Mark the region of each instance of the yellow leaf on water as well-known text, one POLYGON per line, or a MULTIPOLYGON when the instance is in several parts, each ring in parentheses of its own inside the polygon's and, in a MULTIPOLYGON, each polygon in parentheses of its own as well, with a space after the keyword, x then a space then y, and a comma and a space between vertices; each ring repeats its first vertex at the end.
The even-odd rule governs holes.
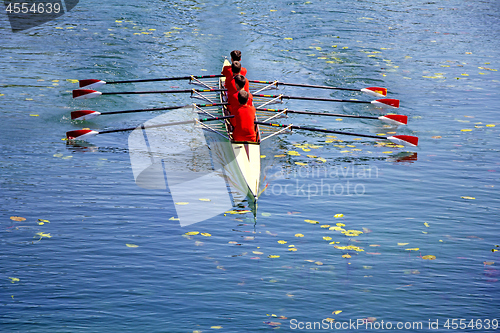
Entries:
POLYGON ((487 124, 486 127, 495 127, 495 124, 487 124))
POLYGON ((287 37, 283 38, 286 40, 293 40, 293 38, 287 37))
POLYGON ((178 202, 174 204, 178 205, 186 205, 190 203, 187 202, 178 202))
POLYGON ((291 247, 292 248, 296 246, 294 245, 290 245, 287 247, 291 247))
POLYGON ((261 255, 265 253, 258 251, 253 251, 254 254, 261 255))
POLYGON ((426 222, 424 222, 424 225, 427 227, 429 227, 429 224, 426 222))
POLYGON ((336 315, 341 313, 343 311, 341 310, 337 310, 335 311, 334 311, 331 313, 336 315))
POLYGON ((126 244, 127 247, 136 248, 140 246, 133 244, 126 244))
POLYGON ((329 225, 322 225, 319 227, 324 228, 328 228, 331 226, 329 225))
POLYGON ((432 255, 425 255, 427 256, 423 256, 422 259, 427 260, 435 260, 436 258, 436 256, 432 255))
POLYGON ((223 327, 221 326, 211 326, 212 329, 220 329, 223 327))
POLYGON ((460 198, 468 200, 475 200, 475 198, 473 197, 467 196, 463 196, 460 198))
POLYGON ((324 236, 323 239, 327 241, 332 240, 332 237, 326 236, 324 236))
POLYGON ((328 322, 332 322, 336 320, 332 318, 325 318, 327 319, 323 319, 328 322))
POLYGON ((295 162, 295 164, 303 166, 307 166, 307 163, 299 162, 295 162))
POLYGON ((269 255, 268 258, 278 258, 281 256, 277 255, 269 255))
POLYGON ((295 248, 289 248, 288 251, 297 251, 297 249, 295 248))
POLYGON ((339 218, 343 217, 343 214, 336 214, 335 213, 334 218, 339 218))
POLYGON ((19 282, 21 280, 18 278, 13 277, 9 277, 7 278, 11 279, 11 283, 19 282))
POLYGON ((197 235, 200 233, 197 231, 193 231, 189 232, 187 232, 184 234, 190 236, 193 235, 197 235))
POLYGON ((200 198, 199 201, 201 201, 208 202, 212 200, 205 198, 204 198, 200 198))
POLYGON ((304 235, 300 233, 298 233, 294 235, 296 236, 294 237, 304 237, 304 235))
POLYGON ((408 243, 398 243, 398 246, 404 246, 410 244, 408 243))
POLYGON ((350 258, 352 257, 348 254, 346 254, 341 256, 344 258, 350 258))
POLYGON ((11 220, 21 222, 19 221, 24 221, 27 219, 23 217, 13 216, 11 216, 10 218, 11 220))
POLYGON ((277 242, 280 244, 285 244, 288 242, 284 240, 278 240, 277 242))
POLYGON ((323 263, 319 261, 316 261, 315 264, 317 265, 321 265, 319 266, 323 265, 323 263))
POLYGON ((472 131, 472 129, 461 129, 462 132, 468 132, 472 131))
POLYGON ((53 237, 49 234, 51 233, 47 233, 39 232, 40 233, 36 233, 36 235, 32 238, 37 238, 38 235, 41 238, 49 238, 53 237))
POLYGON ((342 227, 346 225, 343 223, 336 223, 337 226, 342 227))
POLYGON ((172 217, 168 220, 175 220, 176 221, 181 219, 173 217, 172 217))
POLYGON ((206 237, 210 237, 213 236, 209 233, 201 233, 201 235, 206 237))
POLYGON ((278 154, 280 155, 274 155, 274 157, 284 157, 287 155, 283 154, 278 154))
POLYGON ((420 249, 418 248, 409 248, 404 250, 413 251, 417 251, 420 249))
POLYGON ((319 224, 319 222, 318 221, 306 219, 307 220, 303 220, 306 222, 312 224, 319 224))

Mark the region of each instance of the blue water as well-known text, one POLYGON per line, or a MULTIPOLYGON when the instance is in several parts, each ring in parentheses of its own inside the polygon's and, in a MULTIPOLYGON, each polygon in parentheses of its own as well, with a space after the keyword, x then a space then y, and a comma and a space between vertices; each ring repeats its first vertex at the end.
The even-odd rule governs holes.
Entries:
MULTIPOLYGON (((82 1, 70 13, 42 26, 12 34, 5 15, 0 15, 0 118, 1 215, 0 220, 0 320, 3 331, 40 332, 184 332, 201 331, 248 332, 272 330, 292 331, 291 322, 318 322, 331 317, 337 324, 367 318, 374 323, 423 322, 422 328, 408 331, 454 331, 443 327, 447 319, 500 320, 498 303, 500 270, 498 250, 500 117, 498 113, 500 8, 497 1, 315 1, 289 2, 155 1, 147 3, 82 1), (86 127, 99 130, 135 126, 161 113, 103 116, 85 123, 72 123, 68 113, 81 108, 108 111, 191 103, 185 95, 110 96, 77 102, 70 97, 74 79, 95 78, 110 80, 218 73, 224 56, 239 48, 251 79, 350 87, 381 86, 389 88, 388 97, 402 100, 398 112, 409 116, 409 124, 396 132, 420 137, 418 149, 378 147, 373 140, 338 136, 347 147, 339 148, 327 136, 297 131, 274 140, 262 162, 269 166, 268 188, 260 197, 256 220, 252 214, 224 214, 182 229, 172 217, 176 215, 172 197, 164 190, 145 190, 135 185, 127 148, 127 132, 98 136, 79 148, 61 141, 66 131, 86 127), (365 233, 350 238, 320 226, 337 224, 365 233), (362 252, 334 248, 331 242, 363 248, 362 252), (293 145, 306 143, 321 146, 306 152, 293 145), (308 153, 326 159, 326 163, 310 161, 308 153), (428 328, 428 320, 440 322, 438 330, 428 328), (297 150, 301 156, 273 157, 297 150), (189 231, 212 234, 188 236, 189 231), (331 172, 327 175, 318 174, 323 167, 331 172), (13 221, 11 216, 24 217, 25 221, 13 221), (328 194, 326 185, 338 192, 328 194), (370 174, 358 175, 361 168, 370 174), (436 260, 422 259, 431 254, 436 260)), ((282 122, 373 134, 389 132, 377 121, 322 118, 294 115, 282 122)), ((290 101, 284 103, 289 109, 372 115, 382 114, 368 105, 290 101)), ((367 95, 286 87, 280 91, 290 95, 372 100, 367 95)), ((181 82, 104 87, 106 91, 166 89, 189 86, 181 82)), ((469 327, 457 331, 488 331, 469 327)), ((357 331, 374 331, 363 326, 357 331)))

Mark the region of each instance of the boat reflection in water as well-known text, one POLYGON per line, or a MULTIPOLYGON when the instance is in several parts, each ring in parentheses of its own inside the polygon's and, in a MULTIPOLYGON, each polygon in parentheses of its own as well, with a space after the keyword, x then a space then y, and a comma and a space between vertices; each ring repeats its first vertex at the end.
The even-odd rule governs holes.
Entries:
MULTIPOLYGON (((229 141, 213 133, 206 133, 201 125, 193 124, 185 124, 169 127, 148 128, 144 129, 140 126, 131 133, 128 140, 131 163, 135 181, 138 186, 147 189, 164 189, 170 191, 181 226, 186 226, 209 219, 225 212, 246 199, 247 190, 242 185, 241 176, 229 141)), ((198 114, 194 107, 187 107, 169 112, 146 122, 143 126, 198 119, 198 114)), ((250 203, 255 206, 254 202, 250 203)))

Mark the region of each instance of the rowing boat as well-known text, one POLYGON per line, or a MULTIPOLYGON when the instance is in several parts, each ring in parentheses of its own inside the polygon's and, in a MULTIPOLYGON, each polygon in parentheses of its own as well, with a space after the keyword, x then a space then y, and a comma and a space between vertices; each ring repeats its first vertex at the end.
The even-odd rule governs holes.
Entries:
MULTIPOLYGON (((260 140, 258 125, 256 125, 256 132, 258 137, 256 142, 239 142, 234 140, 232 136, 230 120, 226 118, 225 123, 226 132, 231 142, 230 146, 235 160, 240 171, 240 180, 246 185, 249 196, 256 200, 259 194, 261 165, 260 140)), ((226 92, 221 91, 220 96, 221 102, 227 101, 226 92)), ((224 86, 225 78, 221 77, 219 80, 219 88, 223 90, 224 86)), ((223 115, 228 116, 229 112, 227 106, 222 106, 223 115)), ((230 62, 226 59, 225 60, 223 66, 231 66, 230 62)))

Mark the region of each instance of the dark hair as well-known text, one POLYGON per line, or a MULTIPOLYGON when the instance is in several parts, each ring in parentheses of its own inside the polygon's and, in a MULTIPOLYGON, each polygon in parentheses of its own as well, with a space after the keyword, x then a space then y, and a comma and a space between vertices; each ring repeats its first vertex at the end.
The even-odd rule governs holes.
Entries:
POLYGON ((241 61, 241 51, 237 50, 233 50, 230 54, 231 55, 231 59, 235 61, 241 61))
POLYGON ((243 75, 239 74, 238 74, 234 76, 234 78, 235 84, 241 88, 243 88, 245 85, 247 80, 246 79, 243 75))
POLYGON ((249 93, 248 92, 244 90, 240 90, 238 93, 238 101, 240 105, 245 105, 248 101, 249 97, 249 93))
POLYGON ((236 74, 238 74, 241 70, 241 63, 238 61, 234 61, 231 65, 233 75, 236 74))

